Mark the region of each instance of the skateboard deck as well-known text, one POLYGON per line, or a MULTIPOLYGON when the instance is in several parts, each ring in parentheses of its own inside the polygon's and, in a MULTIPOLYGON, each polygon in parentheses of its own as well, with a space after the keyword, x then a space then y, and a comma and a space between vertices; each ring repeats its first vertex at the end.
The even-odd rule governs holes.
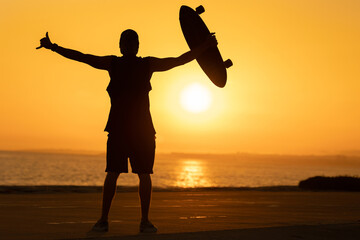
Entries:
MULTIPOLYGON (((210 32, 206 25, 202 19, 199 15, 205 11, 203 7, 199 6, 196 11, 191 8, 187 6, 183 5, 180 9, 179 18, 182 31, 188 45, 192 49, 197 47, 207 39, 210 34, 210 32)), ((227 73, 226 69, 233 65, 230 59, 224 62, 222 57, 217 46, 208 49, 197 58, 196 59, 198 63, 202 69, 212 82, 217 86, 221 88, 225 86, 227 81, 227 73)))

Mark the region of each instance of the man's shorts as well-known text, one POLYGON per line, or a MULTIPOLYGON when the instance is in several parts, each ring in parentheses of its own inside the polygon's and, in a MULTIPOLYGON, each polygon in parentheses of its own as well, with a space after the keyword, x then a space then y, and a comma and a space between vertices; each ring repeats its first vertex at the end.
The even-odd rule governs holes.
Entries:
POLYGON ((108 134, 107 149, 106 159, 107 161, 106 172, 127 173, 128 171, 128 157, 130 160, 131 168, 133 173, 140 174, 144 173, 147 174, 153 174, 153 169, 155 153, 155 136, 153 135, 143 137, 137 139, 129 137, 125 137, 119 134, 108 134))

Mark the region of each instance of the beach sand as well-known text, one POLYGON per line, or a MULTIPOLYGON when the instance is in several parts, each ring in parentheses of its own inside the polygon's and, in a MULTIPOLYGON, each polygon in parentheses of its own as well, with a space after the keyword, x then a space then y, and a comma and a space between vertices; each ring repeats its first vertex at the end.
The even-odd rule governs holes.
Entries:
POLYGON ((29 239, 82 239, 86 238, 101 239, 360 239, 360 192, 314 192, 302 191, 212 190, 202 191, 162 191, 153 193, 150 216, 152 221, 159 229, 158 233, 149 235, 139 234, 138 227, 140 216, 138 197, 136 192, 118 192, 110 213, 110 228, 108 233, 98 234, 88 232, 98 218, 100 213, 101 193, 25 193, 0 194, 0 239, 14 240, 29 239))

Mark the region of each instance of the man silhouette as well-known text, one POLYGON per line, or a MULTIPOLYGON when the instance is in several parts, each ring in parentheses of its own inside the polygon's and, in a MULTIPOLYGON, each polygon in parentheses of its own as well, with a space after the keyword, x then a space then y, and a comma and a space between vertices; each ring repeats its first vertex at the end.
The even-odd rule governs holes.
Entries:
POLYGON ((116 183, 120 173, 128 173, 128 157, 131 165, 132 172, 137 174, 139 178, 139 194, 141 206, 141 215, 140 232, 156 232, 157 228, 150 222, 148 217, 152 190, 151 175, 153 171, 155 148, 155 132, 149 108, 149 98, 148 94, 151 89, 150 79, 154 72, 166 71, 173 68, 187 63, 193 60, 209 47, 218 45, 215 36, 211 35, 200 46, 177 57, 173 58, 137 57, 139 46, 138 34, 133 30, 127 29, 121 35, 119 46, 122 56, 96 56, 65 48, 51 42, 48 33, 40 41, 40 45, 37 49, 44 47, 70 59, 85 63, 97 69, 107 70, 111 78, 107 89, 111 102, 111 107, 107 124, 105 129, 108 133, 106 160, 107 164, 106 169, 107 174, 104 182, 102 206, 102 214, 97 223, 93 226, 92 231, 108 231, 108 216, 112 200, 116 191, 116 183))

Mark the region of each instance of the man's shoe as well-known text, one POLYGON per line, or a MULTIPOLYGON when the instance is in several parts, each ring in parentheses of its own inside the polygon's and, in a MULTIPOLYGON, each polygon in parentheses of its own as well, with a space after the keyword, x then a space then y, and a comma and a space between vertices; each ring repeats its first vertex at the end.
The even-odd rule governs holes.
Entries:
POLYGON ((145 221, 147 222, 141 222, 140 225, 140 232, 143 233, 153 233, 157 232, 157 228, 149 221, 145 221))
POLYGON ((106 221, 102 221, 100 220, 93 226, 92 231, 99 232, 108 232, 108 222, 106 221))

